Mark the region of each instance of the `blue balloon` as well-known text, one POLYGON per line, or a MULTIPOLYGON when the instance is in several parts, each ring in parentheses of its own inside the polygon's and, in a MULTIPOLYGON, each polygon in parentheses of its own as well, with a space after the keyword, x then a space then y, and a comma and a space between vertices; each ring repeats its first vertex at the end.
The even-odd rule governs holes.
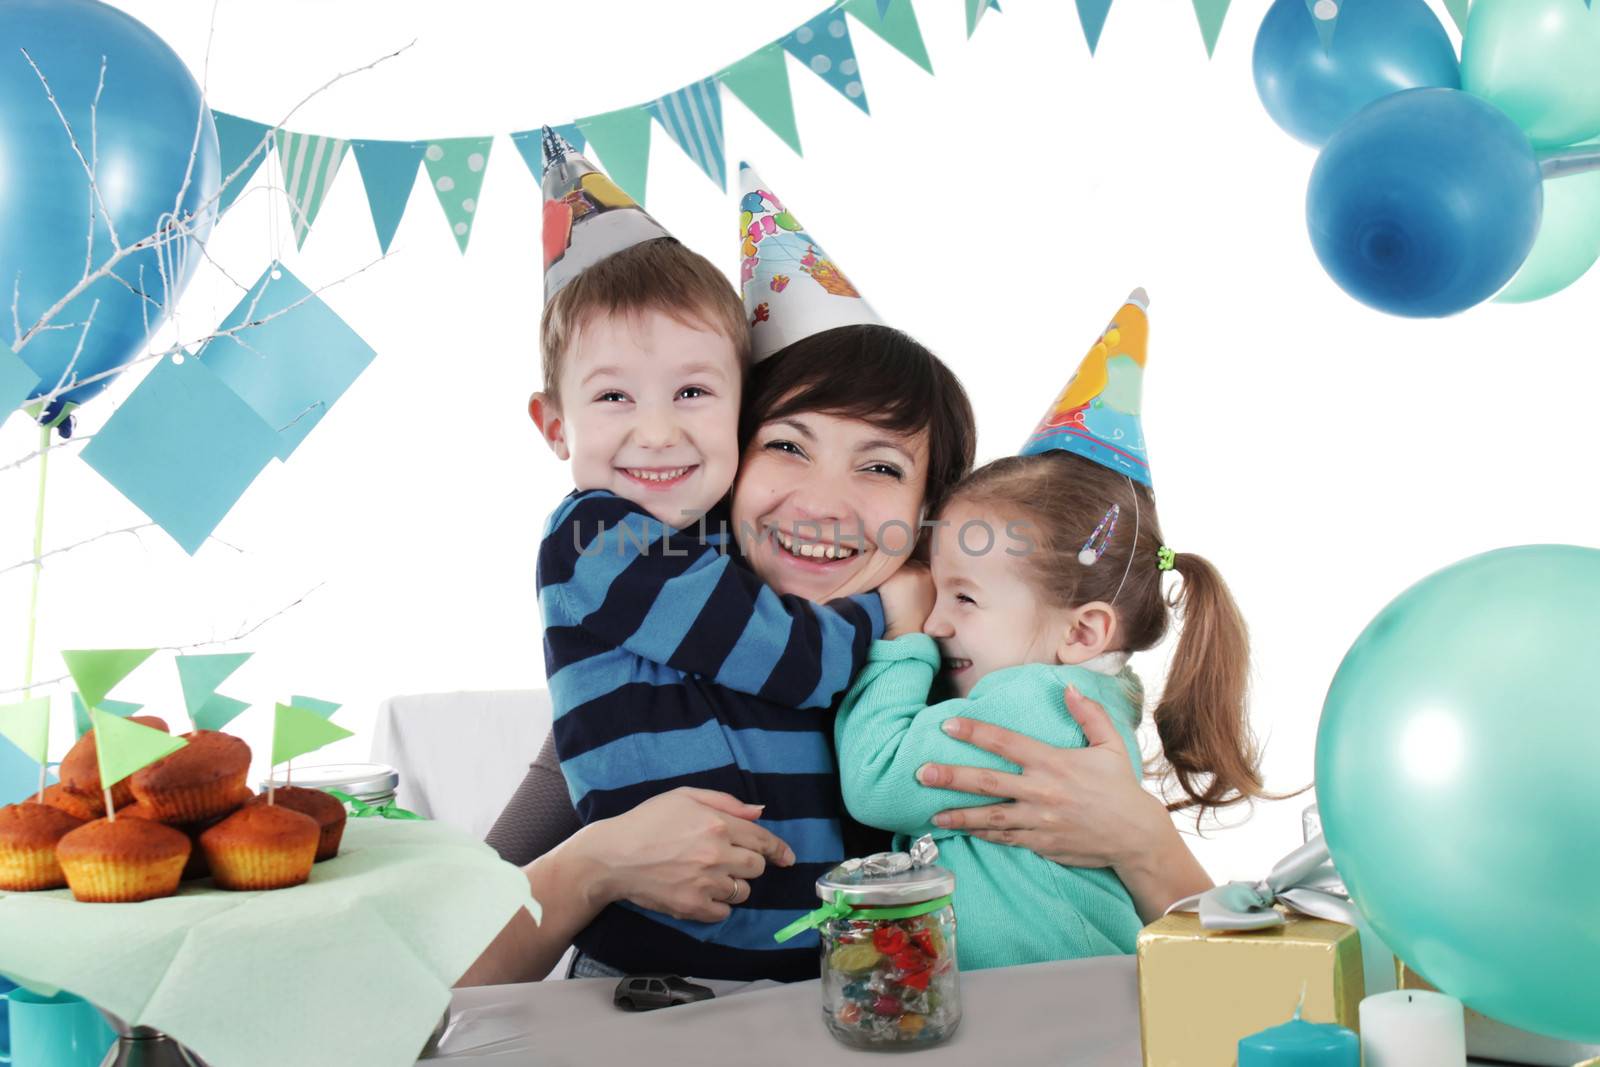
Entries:
MULTIPOLYGON (((30 336, 17 354, 41 377, 35 398, 73 381, 84 382, 58 399, 79 404, 102 391, 114 375, 97 378, 134 358, 180 296, 200 256, 198 247, 214 222, 220 167, 215 128, 196 81, 172 49, 139 21, 96 0, 7 0, 0 4, 0 216, 0 299, 9 306, 15 294, 16 317, 24 333, 83 280, 91 216, 90 182, 71 140, 95 163, 99 198, 93 202, 93 269, 113 256, 112 228, 122 248, 155 236, 153 245, 127 255, 74 299, 44 329, 30 336), (50 103, 40 73, 61 107, 73 138, 50 103), (104 86, 90 123, 104 56, 104 86), (174 226, 174 219, 186 222, 187 235, 174 226)), ((8 313, 0 316, 8 342, 15 343, 8 313)))
POLYGON ((1417 89, 1394 94, 1364 109, 1330 140, 1313 169, 1307 196, 1307 218, 1313 247, 1324 268, 1345 291, 1363 303, 1393 315, 1439 318, 1469 308, 1492 296, 1513 277, 1529 253, 1539 229, 1543 200, 1540 168, 1530 142, 1517 125, 1495 106, 1464 92, 1447 89, 1417 89))
POLYGON ((1258 95, 1275 122, 1292 136, 1314 147, 1323 145, 1336 129, 1366 105, 1400 90, 1427 87, 1460 88, 1460 72, 1455 50, 1442 24, 1422 0, 1342 0, 1330 47, 1326 49, 1305 0, 1277 0, 1260 25, 1254 48, 1253 67, 1258 95))
POLYGON ((1315 772, 1319 807, 1329 851, 1354 900, 1384 942, 1431 983, 1493 1019, 1542 1034, 1583 1042, 1600 1042, 1600 928, 1594 905, 1600 878, 1600 821, 1596 812, 1595 764, 1600 758, 1600 696, 1593 667, 1595 634, 1600 631, 1600 550, 1563 544, 1504 548, 1457 563, 1416 583, 1383 609, 1356 640, 1332 681, 1317 733, 1315 772))

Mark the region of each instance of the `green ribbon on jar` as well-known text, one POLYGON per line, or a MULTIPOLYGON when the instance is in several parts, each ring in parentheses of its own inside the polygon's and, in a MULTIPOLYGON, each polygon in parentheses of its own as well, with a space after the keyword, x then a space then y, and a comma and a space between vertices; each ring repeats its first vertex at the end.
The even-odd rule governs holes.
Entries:
POLYGON ((351 817, 360 818, 375 817, 387 819, 424 821, 425 817, 400 807, 392 800, 380 805, 372 805, 339 790, 327 789, 327 793, 344 803, 350 810, 351 817))
POLYGON ((916 917, 937 911, 951 904, 952 896, 946 895, 925 902, 898 907, 859 907, 836 901, 831 901, 797 919, 774 934, 774 940, 783 943, 807 930, 814 929, 833 919, 851 918, 869 921, 886 921, 916 917))

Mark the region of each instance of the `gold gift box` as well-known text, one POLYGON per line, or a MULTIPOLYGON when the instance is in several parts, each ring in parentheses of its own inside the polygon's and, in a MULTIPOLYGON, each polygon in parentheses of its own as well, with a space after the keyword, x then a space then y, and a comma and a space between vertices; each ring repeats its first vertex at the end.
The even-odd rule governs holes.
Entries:
POLYGON ((1233 1067, 1239 1039, 1288 1021, 1305 988, 1304 1019, 1313 1022, 1334 1022, 1356 1031, 1365 982, 1358 933, 1349 925, 1287 913, 1285 925, 1256 931, 1210 931, 1202 928, 1196 913, 1177 912, 1159 919, 1141 931, 1137 943, 1143 1067, 1233 1067))
MULTIPOLYGON (((1584 1057, 1577 1067, 1600 1067, 1600 1058, 1594 1058, 1600 1051, 1600 1046, 1580 1044, 1529 1032, 1495 1020, 1467 1007, 1465 1013, 1466 1046, 1469 1056, 1541 1067, 1565 1067, 1584 1057)), ((1437 989, 1397 958, 1397 988, 1431 990, 1437 989)))

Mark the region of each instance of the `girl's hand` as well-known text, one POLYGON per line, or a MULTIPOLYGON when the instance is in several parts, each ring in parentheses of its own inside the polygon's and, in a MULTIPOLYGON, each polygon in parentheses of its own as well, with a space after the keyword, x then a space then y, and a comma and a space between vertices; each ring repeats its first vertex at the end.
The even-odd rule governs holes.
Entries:
POLYGON ((935 817, 935 825, 965 830, 983 840, 1022 847, 1065 866, 1114 868, 1133 896, 1141 916, 1150 921, 1175 900, 1210 887, 1211 881, 1184 845, 1160 800, 1144 790, 1132 772, 1128 750, 1102 707, 1069 686, 1065 696, 1067 708, 1084 731, 1088 748, 1060 749, 1002 727, 958 717, 944 724, 949 734, 1019 765, 1019 775, 972 767, 929 764, 918 770, 918 780, 926 785, 999 798, 1011 798, 1012 803, 948 810, 935 817))
POLYGON ((754 822, 763 810, 724 793, 683 786, 647 800, 625 814, 591 824, 579 835, 589 837, 584 850, 595 865, 595 877, 589 888, 598 906, 622 900, 681 919, 719 922, 750 895, 750 881, 762 875, 768 862, 787 867, 795 862, 793 851, 782 840, 754 822))
POLYGON ((885 618, 884 639, 891 640, 906 634, 921 632, 934 606, 935 590, 927 564, 917 560, 908 560, 879 587, 885 618))

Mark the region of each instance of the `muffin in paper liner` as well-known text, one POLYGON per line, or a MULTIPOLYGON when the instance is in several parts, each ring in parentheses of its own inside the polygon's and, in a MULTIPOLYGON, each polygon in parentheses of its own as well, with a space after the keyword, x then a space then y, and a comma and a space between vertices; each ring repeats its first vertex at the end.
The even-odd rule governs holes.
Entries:
POLYGON ((181 830, 148 820, 121 818, 114 821, 103 819, 83 825, 64 836, 57 846, 57 857, 75 899, 85 902, 134 902, 174 895, 193 846, 181 830))
POLYGON ((241 796, 248 793, 247 779, 251 752, 243 740, 221 732, 200 730, 183 735, 188 745, 133 774, 130 779, 133 796, 159 821, 177 824, 199 823, 234 810, 243 802, 241 796))
POLYGON ((310 816, 275 805, 249 804, 201 834, 200 841, 217 888, 233 890, 263 890, 285 888, 303 883, 309 878, 321 836, 317 821, 310 816))
POLYGON ((84 824, 82 820, 51 806, 31 801, 0 807, 0 891, 32 891, 60 888, 67 883, 56 856, 56 844, 65 835, 84 824))

